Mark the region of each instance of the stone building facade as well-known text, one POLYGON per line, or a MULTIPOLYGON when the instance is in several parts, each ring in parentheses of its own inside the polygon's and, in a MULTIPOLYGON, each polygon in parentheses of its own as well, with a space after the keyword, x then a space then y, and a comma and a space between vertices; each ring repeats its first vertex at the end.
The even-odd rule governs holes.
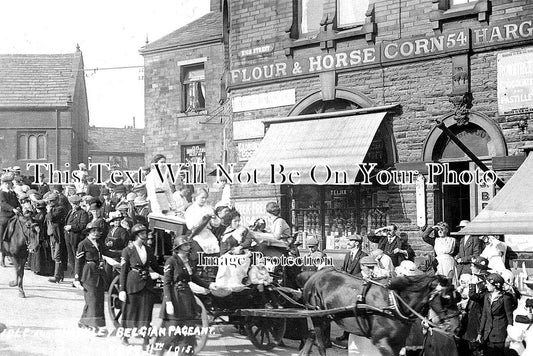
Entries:
MULTIPOLYGON (((473 218, 497 192, 499 185, 467 184, 446 184, 442 173, 432 184, 427 163, 439 163, 466 177, 475 174, 478 160, 496 172, 501 181, 506 181, 524 160, 523 147, 532 144, 533 136, 528 126, 532 95, 529 88, 531 55, 533 39, 533 4, 527 1, 489 0, 409 0, 404 2, 339 0, 213 1, 210 16, 219 16, 218 43, 209 44, 208 36, 188 50, 174 45, 151 50, 157 41, 144 48, 147 102, 147 135, 154 137, 148 148, 150 154, 164 150, 169 154, 177 154, 167 143, 191 140, 207 141, 211 136, 218 147, 228 148, 225 162, 234 163, 237 171, 258 171, 262 184, 232 184, 232 199, 247 223, 263 215, 266 202, 276 200, 281 203, 283 215, 302 239, 312 234, 319 237, 324 248, 343 249, 343 236, 394 223, 410 237, 411 244, 419 251, 430 249, 420 238, 420 230, 439 221, 447 221, 454 231, 459 220, 473 218), (224 105, 229 118, 222 127, 201 126, 187 113, 180 113, 178 57, 191 59, 206 56, 207 47, 211 50, 206 63, 220 70, 209 79, 217 94, 219 75, 225 73, 228 98, 224 105), (344 184, 323 180, 316 184, 307 177, 298 184, 266 184, 269 163, 284 164, 285 172, 327 163, 354 175, 344 184), (395 172, 419 171, 426 181, 400 184, 375 181, 395 172), (362 178, 358 163, 377 163, 369 185, 353 184, 362 178), (458 138, 473 154, 469 156, 453 142, 451 136, 458 138)), ((224 152, 213 146, 214 153, 206 149, 209 161, 224 152)), ((168 37, 185 35, 191 25, 168 37)))
MULTIPOLYGON (((356 187, 347 209, 352 203, 356 217, 343 215, 341 236, 349 221, 352 231, 363 233, 375 223, 394 223, 411 237, 411 242, 418 251, 430 248, 420 240, 420 228, 443 220, 448 222, 454 231, 459 220, 473 218, 498 189, 472 185, 447 186, 439 180, 427 185, 427 162, 449 163, 449 168, 458 172, 473 171, 477 166, 437 126, 436 120, 442 121, 474 154, 506 180, 523 161, 522 147, 531 143, 533 136, 527 126, 530 114, 521 114, 529 104, 514 105, 504 96, 523 95, 521 100, 528 101, 529 89, 512 88, 513 83, 503 82, 505 70, 511 73, 513 65, 527 67, 533 39, 533 4, 526 1, 489 0, 468 1, 416 0, 401 2, 369 0, 362 9, 356 6, 365 2, 326 0, 322 1, 288 0, 275 2, 227 1, 231 60, 228 87, 233 105, 233 127, 250 134, 235 138, 231 158, 236 161, 243 156, 239 149, 252 147, 260 157, 287 157, 273 152, 267 130, 265 137, 255 129, 263 121, 271 131, 276 125, 322 127, 317 120, 335 116, 345 109, 346 120, 355 120, 376 112, 386 113, 377 131, 368 130, 369 135, 376 135, 363 161, 382 163, 380 168, 388 171, 417 170, 425 174, 425 189, 417 188, 416 184, 379 186, 373 191, 363 191, 356 187), (296 125, 297 120, 306 120, 307 124, 296 125), (302 114, 320 114, 298 118, 302 114), (500 84, 509 84, 506 91, 500 84)), ((349 195, 344 186, 316 193, 323 203, 298 202, 298 194, 315 194, 281 185, 235 186, 235 200, 246 207, 255 196, 267 196, 256 201, 258 207, 274 196, 281 202, 287 219, 301 231, 303 226, 301 212, 308 221, 306 229, 314 225, 312 234, 321 236, 323 244, 327 245, 334 220, 339 229, 337 215, 315 217, 318 211, 332 210, 342 194, 349 195)), ((345 144, 341 143, 336 147, 322 147, 322 153, 311 156, 292 151, 309 165, 341 155, 345 144)), ((244 168, 264 170, 260 163, 254 160, 244 168)), ((323 138, 335 141, 335 132, 323 132, 323 138)), ((291 138, 284 137, 278 147, 290 146, 291 138)), ((287 160, 287 170, 293 161, 287 160)))
POLYGON ((78 49, 75 53, 34 55, 24 54, 0 55, 0 167, 20 166, 24 174, 33 175, 33 170, 26 170, 28 163, 54 163, 55 169, 69 170, 80 162, 86 162, 88 153, 88 134, 89 118, 82 52, 78 49))

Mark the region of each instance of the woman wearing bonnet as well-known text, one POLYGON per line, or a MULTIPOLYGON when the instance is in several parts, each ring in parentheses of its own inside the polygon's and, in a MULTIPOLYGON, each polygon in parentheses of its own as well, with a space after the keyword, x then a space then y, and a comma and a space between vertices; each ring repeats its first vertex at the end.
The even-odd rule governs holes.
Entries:
POLYGON ((171 211, 176 212, 177 210, 172 194, 169 181, 169 174, 166 165, 166 157, 160 153, 154 156, 151 162, 151 171, 146 177, 146 185, 147 197, 150 203, 150 207, 153 214, 165 214, 171 211), (163 177, 163 182, 161 179, 160 172, 163 177), (157 164, 158 168, 155 168, 157 164))

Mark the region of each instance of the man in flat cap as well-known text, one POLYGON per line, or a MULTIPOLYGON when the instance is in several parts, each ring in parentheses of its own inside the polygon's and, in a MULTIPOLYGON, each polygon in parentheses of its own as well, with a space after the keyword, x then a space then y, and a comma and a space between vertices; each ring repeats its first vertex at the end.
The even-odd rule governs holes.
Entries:
POLYGON ((63 206, 59 204, 58 194, 52 193, 46 197, 47 205, 47 215, 46 217, 47 233, 50 238, 50 242, 52 249, 52 258, 54 259, 55 263, 54 277, 48 280, 52 283, 59 283, 63 280, 66 267, 66 263, 68 259, 68 254, 64 234, 64 229, 67 213, 67 212, 63 206))
MULTIPOLYGON (((0 244, 3 240, 4 232, 8 224, 8 222, 15 214, 19 214, 21 212, 21 208, 15 192, 12 190, 13 184, 13 175, 10 173, 4 173, 0 178, 0 244)), ((5 268, 4 257, 5 256, 1 256, 0 260, 0 264, 5 268)))
POLYGON ((72 207, 72 210, 68 212, 64 229, 66 233, 65 237, 68 256, 68 264, 72 271, 74 271, 76 251, 77 251, 78 245, 84 238, 84 231, 89 221, 89 216, 87 212, 81 208, 81 204, 82 198, 78 195, 73 195, 69 197, 69 201, 72 207))
POLYGON ((362 241, 362 237, 356 234, 348 237, 348 242, 347 246, 349 250, 346 254, 344 260, 341 270, 346 272, 352 275, 361 275, 360 259, 368 254, 361 250, 362 241))

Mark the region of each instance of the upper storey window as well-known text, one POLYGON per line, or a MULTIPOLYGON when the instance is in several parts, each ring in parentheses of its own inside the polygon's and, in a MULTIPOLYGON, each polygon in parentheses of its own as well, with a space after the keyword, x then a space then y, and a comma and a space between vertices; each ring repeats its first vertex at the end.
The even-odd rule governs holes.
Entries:
POLYGON ((300 0, 299 9, 300 7, 300 35, 303 36, 310 35, 318 33, 320 27, 320 23, 323 16, 324 9, 323 4, 323 0, 300 0))
POLYGON ((337 28, 341 29, 344 28, 353 27, 365 24, 366 13, 368 9, 369 5, 369 0, 337 0, 337 28))

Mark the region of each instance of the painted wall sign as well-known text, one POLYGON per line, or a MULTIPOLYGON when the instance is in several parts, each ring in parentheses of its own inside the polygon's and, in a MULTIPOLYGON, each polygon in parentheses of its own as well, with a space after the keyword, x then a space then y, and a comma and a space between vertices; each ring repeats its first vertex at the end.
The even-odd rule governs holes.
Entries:
POLYGON ((283 90, 272 91, 257 94, 232 97, 232 104, 233 112, 241 112, 260 109, 278 107, 290 105, 294 105, 296 101, 295 88, 283 90))
POLYGON ((461 29, 450 32, 445 32, 437 36, 415 38, 411 39, 377 44, 373 46, 328 54, 320 54, 300 59, 290 59, 267 64, 235 69, 230 71, 230 85, 244 84, 248 83, 322 72, 332 70, 339 70, 349 68, 356 68, 369 66, 377 64, 410 60, 432 55, 466 50, 469 46, 469 29, 461 29))
POLYGON ((444 32, 438 35, 416 37, 388 42, 384 42, 371 46, 351 49, 334 53, 320 54, 304 58, 287 59, 254 66, 248 66, 231 70, 229 74, 229 80, 230 86, 236 86, 294 77, 334 70, 351 69, 358 69, 376 65, 393 65, 405 61, 413 61, 428 57, 445 54, 464 53, 471 49, 481 49, 494 46, 503 46, 517 42, 521 42, 533 40, 533 20, 527 20, 513 23, 506 22, 477 29, 470 29, 466 28, 444 32))
POLYGON ((533 112, 533 47, 530 47, 498 54, 497 61, 497 82, 498 104, 498 110, 500 115, 513 114, 528 112, 533 112))
POLYGON ((238 56, 242 58, 246 57, 255 56, 260 56, 269 54, 273 53, 274 49, 274 45, 270 44, 259 46, 258 46, 247 49, 241 50, 238 52, 238 56))
POLYGON ((238 160, 241 161, 248 161, 253 155, 257 149, 260 143, 260 141, 240 141, 242 142, 237 142, 238 160))
POLYGON ((263 121, 259 119, 254 120, 233 121, 233 140, 244 140, 264 137, 265 131, 265 127, 263 121))

